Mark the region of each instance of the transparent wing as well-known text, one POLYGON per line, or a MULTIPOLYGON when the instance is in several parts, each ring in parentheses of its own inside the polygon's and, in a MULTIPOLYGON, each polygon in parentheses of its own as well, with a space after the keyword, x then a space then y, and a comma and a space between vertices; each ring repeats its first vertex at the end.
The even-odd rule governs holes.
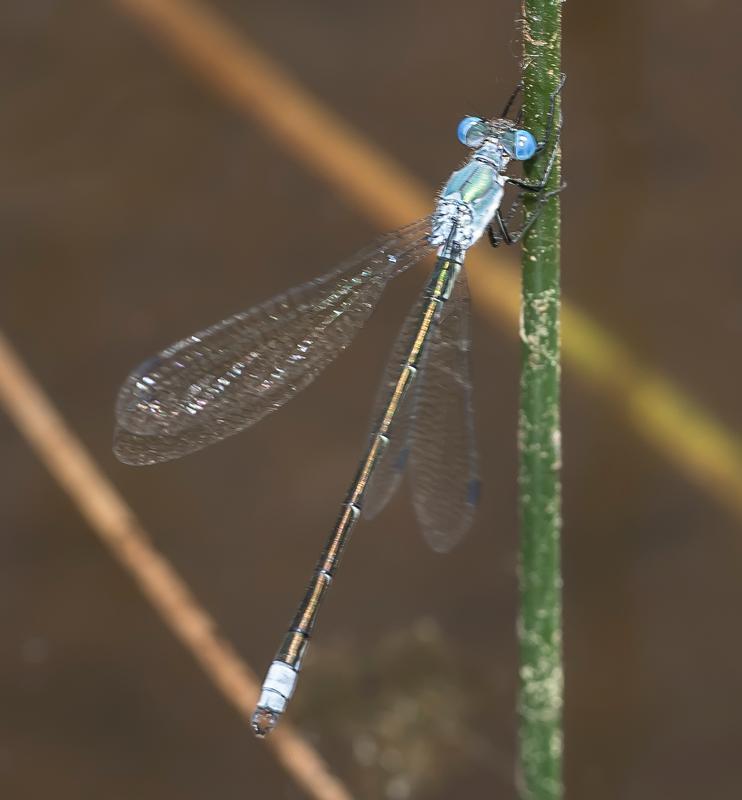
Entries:
MULTIPOLYGON (((413 382, 397 412, 388 433, 389 442, 382 456, 377 463, 363 500, 363 515, 370 520, 382 511, 394 494, 401 480, 406 464, 409 451, 409 433, 416 382, 413 382)), ((424 293, 412 308, 405 320, 390 353, 376 397, 372 414, 372 433, 383 416, 399 377, 401 366, 405 359, 420 322, 422 307, 426 299, 424 293)))
POLYGON ((415 388, 410 424, 409 441, 413 505, 425 538, 433 549, 440 552, 448 551, 460 540, 470 527, 478 501, 479 485, 474 429, 470 369, 470 302, 465 272, 461 270, 451 297, 444 306, 439 324, 432 333, 415 388))
MULTIPOLYGON (((462 271, 431 335, 417 377, 399 409, 389 432, 389 443, 377 465, 363 501, 363 514, 370 519, 381 512, 397 490, 408 462, 411 468, 413 504, 425 537, 433 549, 443 552, 453 547, 470 527, 475 512, 479 491, 470 376, 470 306, 466 274, 462 271)), ((381 418, 392 394, 399 372, 420 320, 424 295, 411 310, 392 349, 377 396, 373 416, 374 425, 381 418)))
POLYGON ((252 425, 302 390, 351 342, 373 310, 389 280, 411 266, 432 250, 427 240, 431 224, 427 218, 384 237, 330 273, 262 303, 172 345, 131 372, 120 391, 116 408, 117 426, 113 450, 121 461, 131 464, 148 464, 176 458, 232 435, 252 425))

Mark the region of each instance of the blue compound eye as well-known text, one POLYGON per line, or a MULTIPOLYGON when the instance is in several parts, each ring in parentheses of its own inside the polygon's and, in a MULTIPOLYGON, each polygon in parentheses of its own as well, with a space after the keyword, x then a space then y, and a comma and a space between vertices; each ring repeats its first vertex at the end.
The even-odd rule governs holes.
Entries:
POLYGON ((469 147, 477 147, 483 141, 487 131, 487 127, 485 122, 482 118, 468 116, 462 119, 457 128, 457 135, 460 142, 469 147))
POLYGON ((534 136, 528 130, 516 130, 514 136, 514 141, 513 154, 515 159, 523 161, 527 160, 533 157, 537 149, 537 144, 534 136))

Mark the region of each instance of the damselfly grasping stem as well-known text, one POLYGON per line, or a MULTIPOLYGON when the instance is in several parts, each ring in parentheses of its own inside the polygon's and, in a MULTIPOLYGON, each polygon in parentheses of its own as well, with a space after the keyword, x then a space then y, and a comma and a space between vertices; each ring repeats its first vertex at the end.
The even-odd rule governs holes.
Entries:
POLYGON ((252 725, 261 737, 274 727, 292 695, 323 596, 336 573, 342 552, 359 515, 373 516, 386 505, 409 462, 414 507, 425 536, 435 550, 448 551, 470 527, 479 493, 471 404, 468 289, 462 267, 467 250, 487 231, 492 245, 519 241, 551 194, 543 190, 552 167, 561 129, 559 121, 549 118, 542 141, 507 117, 517 90, 500 118, 465 117, 458 126, 458 138, 473 151, 465 164, 451 175, 439 195, 433 215, 387 236, 331 272, 180 341, 143 363, 127 378, 117 398, 115 452, 122 462, 141 465, 174 459, 243 430, 282 405, 312 381, 351 342, 377 304, 388 281, 433 252, 438 254, 428 285, 403 327, 388 363, 377 400, 369 443, 302 601, 266 676, 252 725), (548 148, 542 180, 528 182, 505 173, 511 161, 527 161, 548 148), (522 208, 523 191, 541 195, 535 209, 522 217, 519 230, 509 228, 522 208), (504 217, 499 211, 507 184, 514 184, 522 190, 504 217))

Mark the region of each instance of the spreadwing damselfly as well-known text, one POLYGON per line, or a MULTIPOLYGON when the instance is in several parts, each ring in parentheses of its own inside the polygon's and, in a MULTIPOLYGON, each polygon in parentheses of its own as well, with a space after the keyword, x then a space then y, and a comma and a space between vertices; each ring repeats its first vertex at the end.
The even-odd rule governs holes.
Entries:
POLYGON ((380 239, 331 272, 181 340, 144 362, 128 376, 118 395, 114 452, 124 463, 140 465, 172 460, 244 430, 288 401, 311 382, 350 343, 371 314, 389 281, 429 255, 437 255, 432 273, 421 296, 404 323, 386 367, 376 402, 368 445, 310 581, 306 593, 266 675, 252 725, 261 737, 274 727, 292 695, 322 599, 333 578, 356 520, 379 513, 393 494, 406 468, 411 473, 413 505, 424 535, 434 550, 447 551, 464 535, 471 523, 479 496, 469 368, 469 297, 463 265, 467 250, 486 232, 492 245, 516 243, 536 219, 545 201, 558 190, 546 189, 558 151, 561 123, 554 123, 556 99, 564 78, 553 96, 542 140, 507 117, 519 90, 515 90, 500 118, 465 117, 458 126, 458 138, 472 151, 466 163, 452 174, 439 194, 432 215, 380 239), (506 171, 511 161, 528 161, 546 149, 544 170, 538 182, 510 176, 506 171), (521 189, 507 212, 500 211, 507 184, 521 189), (525 192, 539 198, 530 212, 522 211, 525 192), (520 213, 520 228, 510 228, 520 213))

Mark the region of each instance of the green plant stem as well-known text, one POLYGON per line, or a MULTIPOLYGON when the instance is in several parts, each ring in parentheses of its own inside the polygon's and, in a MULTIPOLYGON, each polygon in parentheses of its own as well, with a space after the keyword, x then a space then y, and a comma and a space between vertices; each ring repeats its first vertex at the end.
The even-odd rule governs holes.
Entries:
MULTIPOLYGON (((560 304, 559 259, 560 216, 558 195, 547 202, 539 218, 524 239, 522 269, 522 364, 518 439, 520 459, 519 475, 521 528, 519 641, 520 645, 519 734, 522 797, 526 800, 558 800, 563 797, 562 768, 562 717, 563 695, 560 547, 561 510, 560 368, 559 308, 560 304)), ((559 0, 523 0, 524 18, 524 127, 541 137, 547 119, 550 97, 560 81, 561 7, 559 0)), ((526 176, 535 180, 542 173, 551 148, 547 147, 541 157, 528 167, 526 176)), ((550 178, 551 189, 560 184, 560 166, 558 160, 550 178)), ((527 200, 526 212, 534 208, 537 198, 527 200)))

